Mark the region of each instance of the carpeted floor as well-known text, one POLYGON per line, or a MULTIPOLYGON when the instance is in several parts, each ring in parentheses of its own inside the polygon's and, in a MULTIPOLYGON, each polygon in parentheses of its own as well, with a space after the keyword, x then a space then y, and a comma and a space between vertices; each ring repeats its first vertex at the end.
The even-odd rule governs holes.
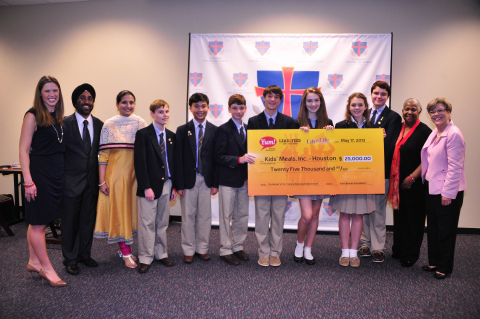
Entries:
MULTIPOLYGON (((430 273, 421 270, 421 266, 426 263, 426 242, 422 248, 422 257, 412 268, 402 268, 397 260, 391 258, 392 233, 387 234, 387 257, 384 263, 374 264, 369 258, 362 258, 360 268, 339 267, 340 241, 337 234, 323 234, 317 235, 312 252, 318 262, 312 266, 294 263, 292 256, 296 237, 296 233, 284 233, 284 250, 281 257, 282 263, 280 267, 260 267, 257 263, 256 251, 258 246, 253 231, 249 231, 245 249, 252 259, 236 267, 228 265, 219 258, 219 233, 217 228, 211 231, 210 250, 213 259, 206 263, 198 259, 191 265, 183 264, 180 243, 180 223, 172 223, 168 230, 169 256, 177 262, 174 267, 168 268, 155 261, 147 274, 140 274, 135 270, 126 268, 116 253, 117 247, 107 245, 105 240, 94 240, 93 256, 101 265, 97 268, 88 268, 80 264, 80 276, 72 276, 67 274, 62 264, 62 255, 59 247, 49 246, 49 255, 58 273, 69 285, 64 288, 54 288, 42 283, 38 274, 32 279, 25 270, 28 259, 28 250, 25 224, 18 224, 12 227, 16 237, 10 237, 0 228, 0 318, 250 318, 309 318, 314 317, 337 318, 480 318, 480 277, 477 269, 480 258, 480 235, 458 235, 455 266, 452 276, 444 280, 435 280, 430 273)), ((135 240, 133 248, 135 254, 137 249, 135 240)))

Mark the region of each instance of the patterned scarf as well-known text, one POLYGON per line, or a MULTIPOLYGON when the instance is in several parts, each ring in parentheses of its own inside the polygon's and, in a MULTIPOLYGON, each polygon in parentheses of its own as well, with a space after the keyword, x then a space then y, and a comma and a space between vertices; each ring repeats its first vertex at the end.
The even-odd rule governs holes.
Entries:
POLYGON ((101 132, 100 141, 100 146, 99 148, 100 152, 107 149, 128 148, 133 149, 136 133, 138 130, 147 126, 146 122, 140 117, 134 114, 133 114, 128 117, 117 115, 105 121, 101 132))
POLYGON ((413 133, 421 121, 418 119, 414 125, 409 131, 405 137, 403 136, 405 129, 405 122, 403 123, 401 131, 396 143, 392 161, 390 178, 389 187, 388 200, 392 205, 393 209, 398 210, 400 200, 399 196, 399 192, 400 180, 399 182, 400 174, 400 148, 408 139, 413 133))

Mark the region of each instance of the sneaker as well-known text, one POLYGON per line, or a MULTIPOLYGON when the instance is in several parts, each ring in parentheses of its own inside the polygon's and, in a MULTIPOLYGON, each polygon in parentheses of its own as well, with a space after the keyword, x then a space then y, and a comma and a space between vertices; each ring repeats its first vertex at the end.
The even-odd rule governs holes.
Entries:
POLYGON ((370 257, 371 255, 370 248, 366 246, 364 246, 360 248, 359 252, 359 256, 362 257, 370 257))
POLYGON ((375 262, 379 263, 384 262, 384 253, 380 251, 374 251, 372 255, 372 259, 374 263, 375 262))
POLYGON ((346 267, 349 265, 349 257, 340 257, 339 262, 340 265, 346 267))
POLYGON ((269 260, 268 258, 259 258, 258 260, 258 264, 261 266, 268 267, 270 265, 269 260))
POLYGON ((281 265, 281 262, 279 257, 271 256, 270 255, 269 265, 272 266, 277 267, 281 265))
POLYGON ((360 259, 357 257, 351 257, 353 258, 349 258, 349 263, 351 267, 359 267, 360 265, 360 259))

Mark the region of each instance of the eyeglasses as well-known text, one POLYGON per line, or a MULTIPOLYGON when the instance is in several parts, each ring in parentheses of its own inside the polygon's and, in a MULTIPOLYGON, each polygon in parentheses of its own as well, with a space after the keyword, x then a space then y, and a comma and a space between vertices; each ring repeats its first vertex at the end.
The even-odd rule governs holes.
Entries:
POLYGON ((436 110, 437 111, 433 110, 429 111, 429 113, 430 115, 441 114, 445 112, 447 110, 445 109, 440 109, 436 110))
POLYGON ((80 96, 78 99, 78 101, 84 102, 85 101, 93 102, 93 98, 91 96, 87 97, 83 96, 80 96))

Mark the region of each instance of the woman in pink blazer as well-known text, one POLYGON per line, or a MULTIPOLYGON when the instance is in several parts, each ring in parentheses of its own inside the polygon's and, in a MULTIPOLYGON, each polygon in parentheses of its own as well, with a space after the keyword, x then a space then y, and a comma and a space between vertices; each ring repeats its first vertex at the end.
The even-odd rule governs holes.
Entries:
POLYGON ((438 279, 444 279, 453 270, 456 233, 460 212, 463 202, 464 191, 466 187, 464 164, 465 160, 465 141, 459 128, 455 126, 451 118, 452 106, 445 98, 437 98, 428 103, 427 110, 436 128, 430 135, 423 147, 421 153, 422 179, 426 185, 427 223, 428 255, 430 265, 422 266, 425 271, 435 272, 434 277, 438 279))

